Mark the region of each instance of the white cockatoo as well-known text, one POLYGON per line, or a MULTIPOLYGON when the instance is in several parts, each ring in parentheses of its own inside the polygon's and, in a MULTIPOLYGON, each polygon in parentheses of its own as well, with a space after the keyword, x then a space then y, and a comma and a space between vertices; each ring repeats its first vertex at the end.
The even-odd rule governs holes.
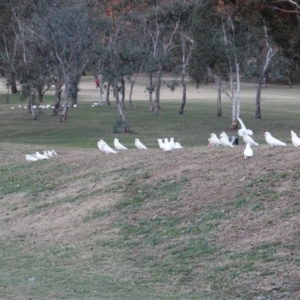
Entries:
POLYGON ((143 150, 147 150, 148 148, 142 143, 140 141, 137 137, 135 140, 135 145, 138 149, 143 150))
POLYGON ((117 153, 116 151, 112 149, 108 144, 107 146, 107 143, 103 141, 102 144, 102 151, 106 153, 107 154, 111 153, 113 154, 117 153))
POLYGON ((246 132, 247 132, 248 135, 253 135, 253 131, 249 129, 247 129, 242 120, 238 117, 237 118, 241 126, 241 129, 238 130, 238 134, 239 136, 243 136, 243 133, 246 132))
POLYGON ((250 143, 251 146, 258 146, 259 144, 255 142, 252 138, 252 137, 249 136, 247 132, 244 132, 243 135, 243 139, 245 143, 245 144, 250 143))
POLYGON ((251 144, 250 143, 246 143, 246 148, 244 150, 244 158, 246 159, 248 157, 252 157, 253 155, 253 151, 251 147, 251 144))
POLYGON ((164 144, 162 139, 157 139, 159 146, 159 148, 164 150, 164 144))
POLYGON ((104 151, 103 146, 105 142, 103 141, 105 140, 100 139, 97 143, 97 145, 99 149, 99 150, 104 151))
POLYGON ((266 141, 269 145, 272 148, 278 146, 286 146, 287 144, 273 137, 272 136, 269 132, 265 132, 265 137, 266 141))
POLYGON ((169 141, 171 148, 172 151, 175 147, 175 144, 174 139, 172 136, 170 139, 170 143, 169 141))
POLYGON ((291 138, 292 142, 295 147, 299 147, 300 145, 300 139, 295 132, 291 130, 291 138))
POLYGON ((114 141, 114 145, 115 149, 120 150, 128 150, 126 147, 121 144, 117 138, 115 138, 114 141))
POLYGON ((222 146, 227 147, 234 147, 232 143, 230 142, 229 138, 225 132, 222 132, 220 136, 220 142, 222 146))
POLYGON ((179 142, 175 142, 175 146, 174 149, 182 149, 183 148, 179 142))
POLYGON ((35 153, 35 157, 39 159, 40 160, 49 159, 49 157, 42 154, 37 151, 35 153))
POLYGON ((211 136, 212 137, 208 139, 209 143, 209 146, 215 146, 217 147, 221 145, 220 139, 218 138, 216 134, 212 133, 211 136))
POLYGON ((167 138, 165 138, 164 141, 164 151, 167 152, 174 150, 172 148, 172 146, 170 142, 169 142, 167 138))
POLYGON ((43 151, 43 155, 49 158, 51 157, 49 156, 48 151, 43 151))
POLYGON ((27 161, 35 161, 40 160, 38 158, 32 155, 28 154, 26 155, 25 156, 27 161))

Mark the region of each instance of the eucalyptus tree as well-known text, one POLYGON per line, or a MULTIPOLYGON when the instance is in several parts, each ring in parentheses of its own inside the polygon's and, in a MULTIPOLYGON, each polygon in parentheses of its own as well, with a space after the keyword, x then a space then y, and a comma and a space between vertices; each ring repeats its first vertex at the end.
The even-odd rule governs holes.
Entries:
POLYGON ((46 0, 38 2, 32 2, 34 9, 34 14, 31 20, 32 32, 39 40, 39 44, 41 48, 45 49, 45 52, 49 53, 56 73, 56 95, 57 99, 55 104, 54 113, 57 112, 60 106, 60 97, 62 85, 64 83, 64 108, 60 120, 62 122, 66 121, 68 110, 68 104, 70 80, 70 73, 75 64, 79 69, 86 64, 87 54, 91 49, 93 40, 84 2, 73 0, 60 1, 56 0, 52 1, 46 0))
POLYGON ((261 14, 265 21, 269 36, 279 48, 280 55, 285 58, 286 63, 285 72, 290 88, 292 86, 295 77, 300 77, 300 60, 299 56, 300 42, 300 5, 299 1, 289 0, 273 1, 275 0, 261 0, 258 7, 261 14))
MULTIPOLYGON (((174 44, 174 36, 178 29, 180 22, 181 14, 181 10, 175 14, 170 13, 170 7, 173 3, 173 1, 166 1, 160 5, 156 3, 155 7, 150 7, 145 15, 145 21, 144 30, 147 35, 151 46, 151 50, 149 60, 149 66, 154 67, 156 71, 155 96, 155 105, 154 112, 157 117, 160 107, 160 93, 162 78, 163 69, 167 64, 169 60, 170 56, 170 52, 179 45, 174 44)), ((152 84, 150 84, 150 88, 152 88, 152 84)))
POLYGON ((0 3, 0 61, 0 68, 4 74, 5 73, 7 84, 10 88, 12 93, 14 94, 18 92, 16 81, 17 79, 17 66, 20 59, 18 49, 18 44, 16 38, 16 34, 17 26, 12 8, 13 7, 18 7, 18 11, 22 10, 22 3, 17 0, 1 0, 0 3))
POLYGON ((212 76, 212 81, 217 83, 217 116, 222 117, 221 93, 222 89, 222 80, 228 80, 228 76, 230 56, 226 50, 224 42, 224 33, 222 29, 222 18, 218 11, 218 3, 215 1, 207 1, 207 0, 197 4, 194 10, 192 27, 193 45, 194 49, 189 69, 190 76, 195 80, 198 85, 202 82, 207 82, 208 77, 212 76))
MULTIPOLYGON (((94 51, 94 55, 98 56, 98 61, 101 65, 101 74, 106 81, 112 84, 114 94, 116 102, 117 109, 122 122, 125 133, 130 133, 131 131, 124 113, 124 109, 122 101, 120 101, 119 94, 120 88, 119 84, 122 83, 123 77, 126 73, 126 59, 122 56, 124 56, 123 46, 126 42, 129 36, 127 33, 130 29, 130 24, 128 21, 128 15, 131 10, 131 6, 128 6, 126 1, 121 1, 119 2, 111 2, 106 4, 104 11, 109 11, 109 20, 106 25, 104 37, 98 39, 95 45, 96 51, 94 51)), ((102 37, 100 33, 98 37, 102 37)))

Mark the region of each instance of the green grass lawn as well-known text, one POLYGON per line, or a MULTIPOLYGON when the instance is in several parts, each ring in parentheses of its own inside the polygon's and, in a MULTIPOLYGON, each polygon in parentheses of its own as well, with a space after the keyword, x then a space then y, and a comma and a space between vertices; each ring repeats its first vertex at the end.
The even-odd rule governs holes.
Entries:
MULTIPOLYGON (((128 146, 133 146, 134 137, 137 137, 149 147, 157 148, 157 138, 172 137, 181 142, 182 146, 191 146, 206 145, 211 133, 220 134, 224 129, 228 135, 237 134, 230 128, 231 122, 231 105, 227 98, 223 97, 223 114, 221 118, 216 117, 216 106, 215 101, 208 99, 188 99, 183 116, 178 114, 180 100, 168 101, 161 100, 162 110, 161 108, 158 118, 148 111, 148 104, 146 100, 134 102, 134 108, 125 108, 125 115, 134 134, 123 134, 122 128, 117 129, 119 133, 114 133, 114 125, 119 116, 113 100, 111 106, 105 106, 92 108, 92 103, 87 101, 80 102, 77 108, 69 110, 67 122, 62 125, 59 121, 59 116, 53 118, 51 109, 40 109, 37 121, 33 121, 30 116, 24 108, 19 108, 20 102, 18 95, 10 95, 10 104, 5 104, 5 95, 0 95, 0 140, 6 142, 53 145, 89 148, 95 147, 97 141, 102 138, 110 144, 116 136, 121 142, 128 146), (10 109, 13 105, 15 109, 10 109)), ((299 112, 300 114, 299 92, 297 88, 291 89, 281 88, 267 88, 263 91, 262 102, 262 120, 254 119, 254 102, 253 98, 254 88, 246 88, 242 94, 241 111, 241 117, 248 128, 254 131, 254 139, 261 143, 265 143, 264 132, 269 131, 274 136, 288 142, 290 138, 290 130, 292 129, 296 132, 300 132, 299 112)), ((214 87, 203 87, 205 93, 210 92, 214 95, 214 87)), ((50 104, 54 101, 52 96, 46 96, 44 102, 50 104)))
MULTIPOLYGON (((67 123, 60 123, 58 118, 51 115, 52 111, 44 109, 39 112, 38 120, 32 120, 26 110, 19 108, 19 95, 10 95, 10 103, 6 104, 6 96, 0 94, 0 154, 7 159, 0 167, 0 299, 156 299, 238 300, 259 299, 294 299, 299 289, 300 256, 298 219, 299 215, 300 177, 297 163, 298 149, 291 147, 272 151, 265 147, 255 148, 255 159, 245 161, 239 152, 243 148, 225 149, 207 149, 207 140, 212 132, 219 135, 224 129, 228 135, 237 133, 231 130, 231 116, 230 101, 223 99, 223 117, 216 118, 216 103, 211 99, 188 99, 184 115, 178 115, 179 100, 161 101, 162 108, 158 117, 149 112, 146 100, 134 101, 134 108, 126 108, 125 115, 134 134, 114 133, 113 127, 118 115, 115 105, 91 108, 93 101, 85 99, 74 109, 70 109, 67 123), (150 152, 129 151, 112 157, 89 149, 97 149, 97 141, 104 138, 110 146, 116 136, 126 146, 134 149, 134 138, 138 138, 150 148, 158 149, 157 138, 172 136, 188 149, 168 155, 157 149, 150 152), (17 157, 22 151, 14 145, 13 150, 1 143, 22 144, 27 151, 37 145, 52 149, 58 147, 63 153, 60 159, 30 163, 17 157), (225 241, 229 235, 234 244, 225 241), (290 235, 285 235, 285 227, 290 235), (286 160, 285 153, 291 156, 286 160)), ((253 87, 243 91, 241 116, 247 127, 254 131, 253 139, 265 145, 264 132, 269 131, 275 136, 290 144, 290 130, 300 133, 299 89, 276 88, 264 89, 262 104, 262 120, 255 120, 254 113, 253 87)), ((212 87, 203 87, 204 92, 214 94, 212 87)), ((53 96, 46 96, 45 103, 53 103, 53 96)))

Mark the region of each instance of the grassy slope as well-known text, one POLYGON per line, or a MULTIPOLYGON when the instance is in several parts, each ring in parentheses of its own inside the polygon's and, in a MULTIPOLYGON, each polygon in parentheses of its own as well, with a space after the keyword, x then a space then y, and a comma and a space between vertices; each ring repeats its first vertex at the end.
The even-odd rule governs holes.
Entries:
MULTIPOLYGON (((300 278, 299 217, 299 151, 291 146, 284 150, 270 150, 265 145, 255 148, 255 159, 244 161, 242 156, 243 146, 232 149, 213 149, 205 147, 209 133, 225 130, 229 134, 230 116, 217 119, 214 115, 214 103, 189 103, 183 116, 176 115, 177 105, 165 103, 161 112, 162 117, 156 118, 147 113, 147 103, 137 102, 133 110, 126 110, 127 117, 137 135, 112 134, 112 126, 116 115, 114 106, 92 109, 89 102, 70 112, 68 123, 62 125, 46 111, 35 121, 31 121, 26 113, 6 105, 0 105, 1 122, 0 133, 1 143, 1 182, 0 289, 3 299, 22 299, 27 298, 46 299, 256 299, 259 295, 273 299, 298 299, 300 278), (154 148, 146 152, 135 150, 113 156, 102 155, 95 147, 96 140, 103 138, 110 143, 116 135, 127 146, 133 149, 133 140, 136 135, 150 147, 157 148, 155 138, 173 135, 189 148, 168 155, 154 148), (53 147, 61 154, 57 159, 32 163, 24 162, 24 154, 53 147)), ((246 125, 254 131, 256 140, 264 145, 263 133, 267 129, 290 144, 289 130, 299 128, 297 102, 291 99, 287 102, 265 107, 265 119, 258 121, 253 119, 252 106, 245 101, 243 115, 246 125)))

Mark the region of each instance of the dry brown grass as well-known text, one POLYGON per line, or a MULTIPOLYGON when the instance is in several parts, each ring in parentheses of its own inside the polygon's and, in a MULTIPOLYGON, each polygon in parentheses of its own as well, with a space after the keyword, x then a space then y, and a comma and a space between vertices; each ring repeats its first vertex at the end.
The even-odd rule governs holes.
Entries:
MULTIPOLYGON (((299 149, 289 146, 285 149, 270 149, 264 145, 254 149, 254 159, 243 160, 243 144, 232 149, 202 147, 188 148, 168 154, 154 149, 147 151, 130 150, 116 155, 105 155, 96 150, 86 150, 62 148, 57 150, 59 157, 47 161, 35 163, 24 162, 24 153, 32 153, 37 150, 43 150, 44 146, 1 144, 0 160, 4 169, 18 167, 9 173, 12 186, 14 182, 13 171, 16 178, 35 176, 37 185, 45 184, 40 190, 16 189, 5 195, 1 189, 1 223, 0 240, 5 245, 19 242, 21 257, 33 252, 40 258, 45 248, 75 247, 79 252, 77 259, 71 260, 74 267, 87 264, 92 266, 97 257, 106 257, 105 262, 99 261, 104 276, 114 277, 117 282, 127 282, 141 287, 146 284, 148 289, 165 293, 187 299, 193 295, 205 299, 254 299, 260 295, 274 299, 299 299, 300 264, 299 235, 300 222, 299 217, 299 149), (160 267, 144 262, 144 255, 153 255, 151 262, 162 262, 162 272, 164 263, 172 258, 171 246, 176 244, 180 248, 192 238, 197 239, 197 233, 180 233, 180 230, 203 228, 196 221, 212 213, 217 213, 221 216, 202 224, 214 226, 199 236, 214 244, 217 250, 198 258, 198 263, 194 260, 189 261, 183 249, 181 255, 189 264, 191 278, 187 282, 183 281, 186 275, 180 271, 181 263, 176 261, 169 264, 179 271, 174 271, 172 276, 166 275, 160 280, 153 278, 160 267), (151 234, 137 234, 126 231, 125 227, 129 225, 139 229, 143 221, 153 222, 163 219, 177 218, 178 222, 166 229, 171 230, 173 225, 179 234, 151 246, 143 240, 151 234), (179 184, 184 178, 185 182, 172 201, 163 191, 156 194, 155 188, 159 182, 179 184), (137 194, 146 187, 150 189, 145 201, 137 205, 129 205, 126 212, 122 205, 123 201, 137 194), (261 256, 264 246, 272 248, 272 259, 268 260, 261 256), (131 240, 139 242, 131 247, 121 244, 131 240), (255 268, 244 271, 243 267, 247 262, 255 268), (219 278, 219 289, 216 286, 215 278, 219 278), (93 216, 94 212, 105 213, 93 216), (127 235, 129 239, 122 240, 127 235)), ((4 292, 7 298, 22 299, 18 285, 11 283, 4 292)), ((69 299, 77 299, 74 295, 69 297, 63 296, 69 299)), ((44 298, 41 290, 37 297, 44 298)), ((32 295, 33 291, 27 291, 27 295, 32 295)))

